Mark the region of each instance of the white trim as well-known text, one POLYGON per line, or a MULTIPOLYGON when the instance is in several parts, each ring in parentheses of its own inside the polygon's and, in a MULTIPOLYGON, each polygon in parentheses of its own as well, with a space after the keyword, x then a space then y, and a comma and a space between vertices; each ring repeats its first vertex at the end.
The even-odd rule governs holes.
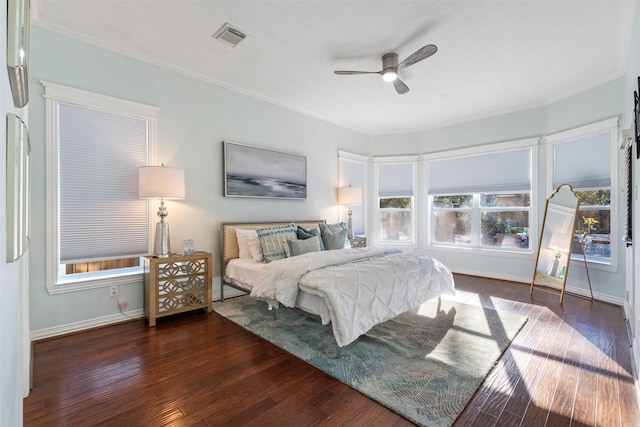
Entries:
POLYGON ((573 128, 568 130, 553 134, 544 137, 544 144, 553 144, 560 141, 564 141, 578 138, 584 136, 611 130, 617 130, 619 118, 618 117, 614 117, 580 127, 573 128))
MULTIPOLYGON (((58 102, 64 102, 71 103, 85 107, 122 115, 128 115, 145 120, 148 126, 147 149, 148 163, 155 160, 155 139, 157 128, 157 115, 159 108, 131 101, 94 93, 49 82, 42 81, 45 91, 45 96, 46 178, 46 226, 45 235, 46 249, 45 266, 46 288, 49 294, 56 294, 96 288, 134 283, 140 283, 142 280, 140 271, 126 274, 116 274, 109 277, 100 277, 88 280, 84 279, 73 281, 61 279, 59 273, 60 248, 58 240, 59 230, 59 149, 57 137, 59 132, 58 127, 58 102)), ((153 219, 152 209, 148 209, 149 224, 153 224, 153 219)), ((149 242, 151 243, 151 227, 148 228, 149 242)))
POLYGON ((90 329, 124 322, 133 320, 143 318, 144 312, 141 308, 123 313, 119 313, 101 317, 86 320, 79 322, 75 322, 39 330, 32 331, 30 334, 31 341, 35 341, 90 329))
POLYGON ((417 155, 407 155, 405 156, 375 156, 371 158, 374 164, 379 163, 407 163, 418 162, 421 156, 417 155))
POLYGON ((75 104, 83 106, 88 106, 106 111, 122 114, 123 113, 149 119, 156 119, 160 108, 149 105, 105 95, 82 90, 46 81, 40 81, 45 89, 44 97, 47 99, 54 99, 58 101, 75 104))
POLYGON ((339 150, 338 153, 338 159, 340 160, 344 160, 358 162, 367 163, 369 159, 369 156, 362 155, 339 150))
POLYGON ((541 137, 539 137, 525 139, 484 145, 458 149, 428 153, 424 153, 420 155, 421 159, 426 160, 447 159, 445 158, 471 156, 479 154, 489 154, 493 152, 500 152, 530 147, 538 146, 540 142, 541 137))

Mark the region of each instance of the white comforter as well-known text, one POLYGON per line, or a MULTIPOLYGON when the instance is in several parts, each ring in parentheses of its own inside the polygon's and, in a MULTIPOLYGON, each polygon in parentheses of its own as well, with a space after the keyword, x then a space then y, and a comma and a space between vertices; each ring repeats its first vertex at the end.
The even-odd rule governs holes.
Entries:
POLYGON ((406 254, 394 249, 357 248, 310 253, 269 263, 256 278, 251 296, 275 304, 280 303, 287 307, 294 307, 298 289, 323 297, 329 309, 333 331, 338 346, 342 347, 348 345, 375 325, 392 318, 436 296, 454 292, 454 281, 450 270, 433 258, 406 254))

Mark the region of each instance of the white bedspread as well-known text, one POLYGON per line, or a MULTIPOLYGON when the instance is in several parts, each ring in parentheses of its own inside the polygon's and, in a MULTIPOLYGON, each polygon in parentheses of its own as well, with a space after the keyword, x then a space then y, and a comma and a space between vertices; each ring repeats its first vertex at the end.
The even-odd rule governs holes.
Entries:
POLYGON ((406 254, 394 249, 357 248, 310 253, 269 263, 256 277, 251 295, 255 298, 264 300, 272 304, 280 303, 293 308, 299 288, 324 298, 330 311, 332 327, 337 344, 341 347, 348 345, 372 327, 414 307, 435 296, 454 292, 454 281, 450 270, 433 258, 406 254))

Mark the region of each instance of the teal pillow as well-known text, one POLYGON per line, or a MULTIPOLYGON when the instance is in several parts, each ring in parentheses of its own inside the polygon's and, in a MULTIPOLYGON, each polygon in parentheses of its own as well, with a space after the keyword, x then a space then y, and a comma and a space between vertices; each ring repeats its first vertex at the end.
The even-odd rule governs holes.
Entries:
POLYGON ((256 230, 263 252, 264 261, 268 263, 274 260, 286 258, 285 247, 287 240, 296 240, 297 238, 295 225, 292 223, 284 226, 257 228, 256 230))
POLYGON ((320 239, 317 235, 312 237, 307 239, 301 240, 287 240, 285 248, 286 253, 287 257, 291 257, 301 255, 305 253, 314 252, 320 252, 320 239))
POLYGON ((319 224, 322 239, 325 250, 330 250, 341 249, 350 247, 348 239, 348 232, 346 223, 343 222, 335 224, 319 224))
POLYGON ((309 230, 304 228, 300 226, 298 226, 296 232, 298 239, 305 240, 310 238, 316 236, 320 239, 318 239, 320 246, 320 250, 324 250, 323 242, 322 242, 320 229, 319 228, 309 229, 309 230))

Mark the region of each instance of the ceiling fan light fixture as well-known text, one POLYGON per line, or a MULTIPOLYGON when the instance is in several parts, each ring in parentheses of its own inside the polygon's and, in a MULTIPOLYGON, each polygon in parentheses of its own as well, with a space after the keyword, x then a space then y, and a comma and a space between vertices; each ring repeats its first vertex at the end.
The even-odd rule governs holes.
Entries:
POLYGON ((382 77, 385 82, 392 82, 396 80, 398 76, 396 71, 392 70, 388 70, 383 72, 382 77))

